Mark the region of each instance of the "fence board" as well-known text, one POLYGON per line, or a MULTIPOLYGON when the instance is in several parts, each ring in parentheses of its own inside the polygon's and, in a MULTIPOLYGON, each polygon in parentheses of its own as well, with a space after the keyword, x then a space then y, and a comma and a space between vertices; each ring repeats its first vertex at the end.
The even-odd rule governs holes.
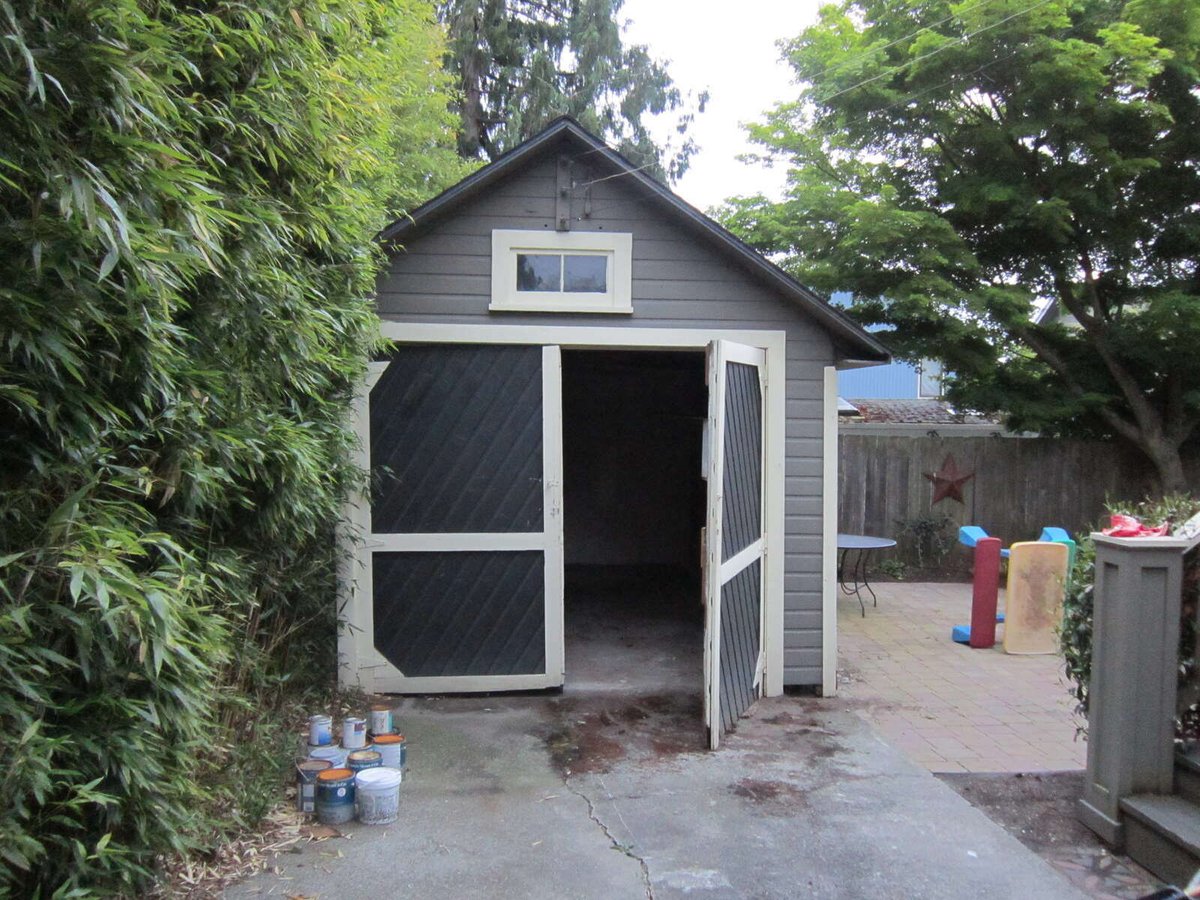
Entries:
POLYGON ((943 530, 955 547, 941 563, 942 569, 963 570, 969 563, 969 555, 956 544, 957 528, 965 523, 979 525, 1008 544, 1037 538, 1043 526, 1060 526, 1073 533, 1088 530, 1102 519, 1107 499, 1137 500, 1153 489, 1152 469, 1135 451, 1118 444, 1090 441, 989 436, 956 437, 933 433, 918 435, 855 434, 852 427, 844 427, 839 433, 839 531, 893 537, 900 541, 894 556, 911 567, 919 563, 914 539, 905 529, 932 517, 948 517, 943 530), (923 473, 939 471, 947 454, 953 455, 960 471, 976 474, 963 488, 964 504, 948 498, 932 506, 933 485, 923 473))

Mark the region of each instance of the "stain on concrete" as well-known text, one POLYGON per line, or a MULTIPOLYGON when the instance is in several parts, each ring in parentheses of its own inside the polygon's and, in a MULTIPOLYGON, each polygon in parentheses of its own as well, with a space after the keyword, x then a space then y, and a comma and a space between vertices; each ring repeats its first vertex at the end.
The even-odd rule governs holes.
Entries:
POLYGON ((565 702, 554 704, 547 712, 549 721, 536 734, 544 741, 556 769, 564 775, 608 772, 619 760, 632 760, 641 763, 661 762, 681 755, 703 751, 706 745, 706 736, 702 721, 702 699, 698 694, 678 693, 662 693, 633 696, 599 698, 585 703, 565 702))
POLYGON ((808 805, 807 792, 790 783, 784 781, 744 778, 730 786, 730 790, 733 795, 759 807, 768 814, 785 815, 804 809, 808 805))

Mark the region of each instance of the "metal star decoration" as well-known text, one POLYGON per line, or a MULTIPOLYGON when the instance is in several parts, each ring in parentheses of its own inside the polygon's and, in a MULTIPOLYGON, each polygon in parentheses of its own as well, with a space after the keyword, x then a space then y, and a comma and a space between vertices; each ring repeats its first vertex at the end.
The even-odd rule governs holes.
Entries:
POLYGON ((974 477, 974 472, 965 473, 960 471, 952 454, 947 454, 942 464, 940 471, 933 473, 927 472, 922 474, 935 485, 931 506, 936 504, 945 499, 949 498, 965 504, 962 490, 965 483, 974 477))

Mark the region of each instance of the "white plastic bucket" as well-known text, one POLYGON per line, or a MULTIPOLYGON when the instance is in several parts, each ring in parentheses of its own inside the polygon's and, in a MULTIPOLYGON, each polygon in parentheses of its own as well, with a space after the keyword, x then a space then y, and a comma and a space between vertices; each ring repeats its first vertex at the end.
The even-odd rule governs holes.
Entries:
POLYGON ((357 816, 361 823, 371 825, 382 825, 394 823, 399 816, 399 794, 402 774, 397 770, 385 767, 374 767, 360 772, 355 776, 355 801, 357 816))

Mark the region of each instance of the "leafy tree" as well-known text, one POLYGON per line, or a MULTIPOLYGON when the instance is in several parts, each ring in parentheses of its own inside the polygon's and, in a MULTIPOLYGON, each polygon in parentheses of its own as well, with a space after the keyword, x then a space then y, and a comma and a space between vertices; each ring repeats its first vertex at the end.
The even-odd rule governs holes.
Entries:
POLYGON ((0 829, 0 896, 131 896, 152 874, 157 854, 194 847, 227 820, 247 816, 245 782, 220 795, 219 774, 254 737, 265 703, 279 685, 328 679, 334 670, 334 530, 347 489, 357 482, 345 420, 348 401, 379 334, 370 297, 380 260, 373 237, 399 206, 419 201, 459 173, 446 104, 442 33, 426 0, 217 0, 202 4, 169 0, 2 0, 0 54, 0 674, 0 754, 5 761, 0 829))
POLYGON ((438 11, 450 34, 447 66, 461 85, 459 150, 466 158, 495 158, 541 130, 551 119, 566 113, 614 145, 619 151, 660 178, 676 179, 684 172, 696 145, 686 134, 697 108, 702 111, 708 95, 702 92, 694 101, 675 86, 664 63, 651 58, 645 45, 624 45, 618 18, 623 0, 441 0, 438 11), (656 146, 645 125, 645 115, 675 112, 679 145, 656 146))
POLYGON ((798 100, 778 105, 751 133, 754 140, 790 166, 788 193, 780 204, 758 197, 733 200, 722 213, 729 226, 818 288, 852 290, 861 319, 893 326, 894 345, 905 355, 941 357, 956 374, 950 396, 965 407, 1006 413, 1013 427, 1120 437, 1141 449, 1156 468, 1164 492, 1186 487, 1181 452, 1200 419, 1200 371, 1194 362, 1200 331, 1200 6, 1186 0, 975 0, 849 0, 823 9, 819 21, 785 47, 802 87, 798 100), (1048 303, 1062 314, 1036 321, 1035 308, 1048 303))

